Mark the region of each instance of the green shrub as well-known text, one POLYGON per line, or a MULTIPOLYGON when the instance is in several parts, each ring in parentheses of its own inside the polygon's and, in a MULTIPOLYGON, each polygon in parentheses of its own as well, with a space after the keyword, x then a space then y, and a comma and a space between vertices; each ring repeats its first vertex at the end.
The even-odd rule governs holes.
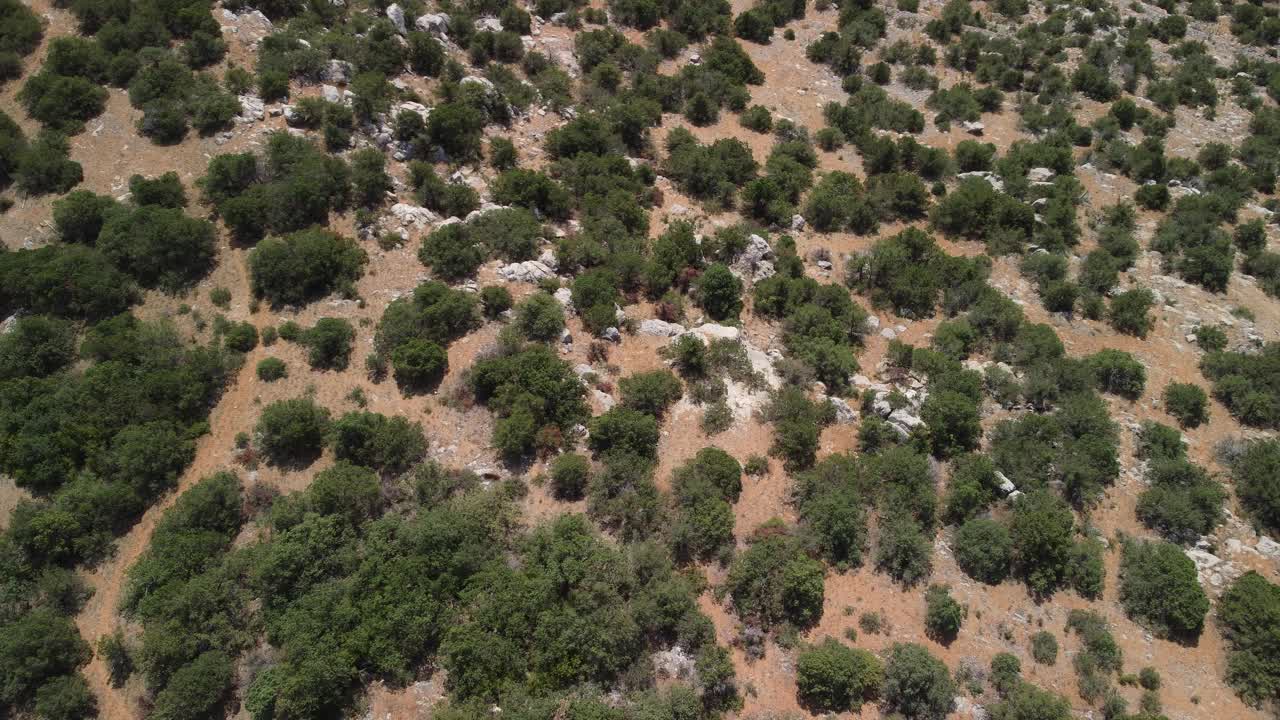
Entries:
POLYGON ((491 319, 499 317, 504 312, 512 307, 513 300, 510 292, 505 286, 491 285, 482 288, 480 292, 480 299, 483 310, 485 316, 491 319))
POLYGON ((803 706, 819 712, 834 712, 857 711, 865 701, 870 701, 878 695, 883 681, 884 669, 879 660, 867 650, 848 648, 832 638, 825 638, 822 643, 808 647, 799 654, 796 660, 797 696, 803 706))
POLYGON ((116 212, 105 220, 96 246, 123 271, 130 273, 143 287, 158 287, 171 291, 191 286, 211 268, 215 254, 214 228, 211 223, 186 216, 181 210, 154 206, 142 206, 127 212, 116 212))
POLYGON ((1031 637, 1031 653, 1033 658, 1038 664, 1050 666, 1055 665, 1058 653, 1058 643, 1053 634, 1047 631, 1038 631, 1031 637))
POLYGON ((581 498, 590 481, 591 475, 591 468, 589 460, 584 456, 574 453, 567 453, 556 457, 550 467, 550 476, 552 489, 557 498, 568 500, 575 500, 581 498))
POLYGON ((742 308, 742 283, 725 265, 716 263, 709 266, 697 280, 695 294, 699 306, 703 308, 713 320, 736 320, 742 308))
POLYGON ((1178 420, 1180 426, 1184 428, 1194 428, 1208 421, 1209 417, 1208 398, 1204 390, 1197 385, 1189 383, 1171 383, 1164 389, 1163 400, 1167 412, 1178 420))
POLYGON ((563 308, 555 298, 543 291, 530 296, 515 307, 515 326, 527 339, 546 342, 558 340, 565 327, 565 320, 563 308))
POLYGON ((259 443, 264 454, 274 463, 284 465, 305 463, 319 454, 329 428, 329 411, 306 398, 275 401, 264 408, 257 424, 256 431, 260 439, 259 443))
POLYGON ((982 431, 978 406, 971 398, 951 390, 942 390, 930 394, 921 408, 921 417, 928 428, 930 444, 935 455, 944 458, 975 449, 980 439, 982 431))
POLYGON ((656 453, 659 436, 658 423, 652 415, 624 407, 616 407, 601 415, 591 419, 587 426, 590 433, 589 444, 591 449, 599 453, 618 451, 641 457, 653 457, 656 453))
POLYGON ((121 207, 113 198, 94 194, 86 190, 76 190, 53 202, 53 218, 56 232, 63 242, 91 245, 95 243, 108 216, 121 207))
POLYGON ((917 522, 901 512, 895 512, 881 520, 880 536, 875 559, 876 567, 906 587, 915 586, 928 577, 932 570, 932 542, 917 522))
POLYGON ((1158 634, 1182 640, 1192 640, 1200 635, 1209 606, 1209 601, 1198 581, 1195 564, 1175 545, 1157 542, 1129 541, 1123 548, 1121 567, 1120 598, 1127 615, 1149 627, 1158 634))
POLYGON ((784 537, 773 536, 760 539, 735 557, 729 569, 726 586, 735 611, 742 620, 770 628, 787 621, 800 628, 812 627, 820 619, 823 611, 824 585, 822 564, 806 556, 797 543, 784 537))
POLYGON ((1050 594, 1066 581, 1072 546, 1073 515, 1066 503, 1046 491, 1035 491, 1025 495, 1016 502, 1010 525, 1010 536, 1013 541, 1015 567, 1033 593, 1040 595, 1050 594))
POLYGON ((940 720, 950 713, 956 693, 956 686, 945 664, 920 645, 909 643, 896 643, 890 649, 885 668, 885 679, 883 691, 883 702, 887 711, 918 720, 940 720))
POLYGON ((387 416, 371 412, 349 412, 337 419, 332 425, 331 442, 337 459, 391 474, 404 472, 424 457, 428 445, 420 423, 412 422, 401 416, 387 416))
POLYGON ((391 362, 397 383, 406 389, 421 390, 437 384, 443 377, 448 367, 448 357, 446 351, 434 342, 418 339, 414 339, 398 346, 391 352, 391 362))
POLYGON ((768 133, 772 130, 773 122, 772 115, 766 107, 759 105, 753 105, 742 112, 739 116, 739 123, 744 127, 758 133, 768 133))
POLYGON ((349 239, 327 230, 317 228, 301 231, 281 237, 270 237, 258 244, 249 254, 248 260, 252 288, 255 296, 269 301, 274 305, 301 305, 336 291, 351 295, 367 260, 365 252, 349 239))
POLYGON ((233 668, 231 659, 221 651, 209 651, 198 656, 194 661, 175 672, 163 690, 156 696, 150 716, 160 720, 178 720, 182 718, 212 716, 232 686, 233 678, 233 668))
MULTIPOLYGON (((545 346, 534 345, 513 354, 481 360, 474 364, 469 375, 469 384, 478 401, 489 406, 498 416, 494 432, 494 443, 507 457, 518 458, 535 450, 535 441, 542 430, 554 428, 560 434, 568 433, 574 425, 584 421, 590 415, 583 400, 585 389, 568 364, 557 357, 555 351, 545 346)), ((557 443, 543 449, 555 449, 557 443)))
POLYGON ((257 377, 264 382, 270 382, 287 377, 287 366, 283 361, 277 358, 272 357, 261 360, 258 364, 256 370, 257 377))
POLYGON ((620 380, 618 387, 621 393, 623 406, 635 410, 649 414, 657 418, 662 418, 669 407, 683 396, 682 384, 676 376, 666 369, 633 374, 620 380))
POLYGON ((1255 572, 1249 571, 1236 579, 1218 601, 1219 620, 1231 649, 1228 659, 1226 679, 1244 701, 1258 706, 1275 701, 1277 695, 1277 681, 1280 677, 1273 663, 1269 661, 1275 648, 1275 632, 1280 626, 1280 588, 1255 572))
POLYGON ((258 333, 256 327, 246 321, 233 324, 223 335, 224 344, 228 349, 243 353, 248 352, 258 345, 258 333))
POLYGON ((348 367, 356 331, 346 319, 325 317, 318 320, 314 326, 301 334, 298 341, 308 348, 308 360, 312 369, 323 369, 342 370, 348 367))
POLYGON ((1249 443, 1242 453, 1230 463, 1230 467, 1236 493, 1242 505, 1257 523, 1273 533, 1280 527, 1280 441, 1265 439, 1249 443))
POLYGON ((1013 552, 1012 540, 1008 531, 1004 526, 993 520, 982 518, 975 518, 966 522, 956 531, 954 552, 957 563, 967 575, 982 582, 994 585, 1000 583, 1008 576, 1013 552))
POLYGON ((926 634, 931 638, 943 644, 950 644, 957 636, 967 611, 951 597, 948 585, 931 585, 925 593, 926 609, 925 624, 926 634))
POLYGON ((42 131, 32 143, 17 154, 15 167, 12 172, 16 187, 22 193, 29 196, 64 193, 83 180, 83 171, 80 164, 69 159, 69 143, 65 137, 52 131, 42 131))
POLYGON ((1155 323, 1148 313, 1154 302, 1154 295, 1146 288, 1136 288, 1118 294, 1113 297, 1108 312, 1108 321, 1115 330, 1122 333, 1144 338, 1155 323))
POLYGON ((1105 392, 1119 395, 1135 401, 1141 395, 1145 387, 1146 371, 1141 362, 1127 352, 1111 349, 1104 349, 1087 358, 1086 363, 1093 374, 1099 389, 1105 392))

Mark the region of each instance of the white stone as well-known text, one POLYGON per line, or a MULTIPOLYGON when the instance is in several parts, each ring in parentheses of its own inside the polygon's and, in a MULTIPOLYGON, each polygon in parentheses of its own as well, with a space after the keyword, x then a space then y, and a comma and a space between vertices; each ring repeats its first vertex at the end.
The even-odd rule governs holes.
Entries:
POLYGON ((572 313, 574 312, 571 290, 568 288, 559 288, 553 293, 553 297, 558 301, 567 312, 572 313))
POLYGON ((486 78, 474 75, 463 77, 460 83, 463 84, 475 84, 483 87, 490 92, 494 91, 495 88, 492 82, 486 78))
POLYGON ((985 128, 984 124, 982 122, 974 121, 966 121, 962 123, 963 129, 969 134, 977 136, 982 136, 984 132, 985 128))
POLYGON ((444 14, 435 13, 419 16, 415 21, 415 26, 421 31, 433 34, 441 38, 447 36, 450 24, 448 16, 444 14))
POLYGON ((403 35, 407 32, 404 10, 397 4, 393 3, 386 8, 385 14, 395 27, 398 32, 403 35))
POLYGON ((895 340, 897 332, 891 328, 886 327, 882 329, 879 334, 884 338, 888 340, 895 340))
POLYGON ((1034 167, 1028 170, 1027 177, 1030 182, 1045 182, 1051 180, 1055 174, 1053 170, 1045 167, 1034 167))
POLYGON ((722 339, 736 341, 740 339, 741 335, 741 330, 737 327, 722 325, 714 323, 705 323, 691 330, 708 341, 715 339, 722 339))
POLYGON ((890 413, 889 417, 889 421, 898 423, 911 430, 924 424, 922 419, 903 408, 900 408, 890 413))
POLYGON ((535 283, 541 280, 555 277, 555 272, 539 261, 533 260, 509 264, 497 269, 498 276, 509 282, 520 282, 535 283))
POLYGON ((341 103, 343 98, 342 94, 337 87, 327 84, 323 84, 321 87, 322 96, 326 101, 334 103, 341 103))
POLYGON ((1014 484, 1005 474, 998 470, 996 470, 994 474, 999 482, 999 489, 1006 495, 1008 495, 1016 490, 1016 486, 1014 484))
POLYGON ((958 180, 965 180, 971 178, 977 178, 987 181, 996 191, 1004 191, 1003 181, 996 175, 988 171, 969 171, 971 172, 958 173, 956 176, 958 180))
POLYGON ((621 343, 622 338, 619 330, 615 327, 609 327, 602 330, 600 337, 603 339, 616 343, 621 343))
POLYGON ((661 337, 674 337, 683 334, 687 330, 681 325, 664 321, 660 319, 648 319, 641 321, 637 332, 642 335, 661 337))
POLYGON ((249 123, 263 120, 265 117, 265 104, 262 99, 254 95, 240 95, 238 98, 242 110, 236 120, 240 122, 249 123))
POLYGON ((1280 555, 1280 543, 1267 536, 1261 536, 1255 546, 1256 550, 1266 557, 1274 558, 1280 555))
POLYGON ((848 403, 844 399, 836 397, 828 397, 827 400, 831 403, 835 410, 836 422, 840 424, 849 424, 855 422, 857 418, 857 414, 848 403))
POLYGON ((395 203, 390 209, 391 214, 404 224, 412 224, 419 228, 436 221, 436 216, 427 208, 404 203, 395 203))

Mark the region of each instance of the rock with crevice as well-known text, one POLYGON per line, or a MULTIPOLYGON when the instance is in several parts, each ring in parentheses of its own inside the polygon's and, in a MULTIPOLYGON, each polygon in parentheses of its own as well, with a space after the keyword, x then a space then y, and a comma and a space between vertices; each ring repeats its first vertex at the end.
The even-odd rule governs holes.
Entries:
POLYGON ((498 269, 497 275, 508 282, 519 282, 534 283, 557 276, 554 271, 538 260, 532 260, 508 264, 498 269))

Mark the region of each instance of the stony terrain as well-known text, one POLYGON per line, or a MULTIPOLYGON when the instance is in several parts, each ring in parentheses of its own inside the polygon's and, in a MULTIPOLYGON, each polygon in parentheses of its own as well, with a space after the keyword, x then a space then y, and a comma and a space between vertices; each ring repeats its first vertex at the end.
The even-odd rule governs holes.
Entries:
MULTIPOLYGON (((1280 302, 1243 271, 1233 273, 1224 292, 1211 292, 1162 270, 1162 257, 1147 246, 1165 212, 1139 209, 1135 236, 1141 249, 1114 292, 1142 286, 1154 290, 1153 326, 1144 339, 1118 332, 1104 320, 1046 311, 1017 254, 993 258, 989 283, 1023 308, 1028 321, 1051 325, 1073 358, 1111 348, 1131 353, 1146 369, 1146 392, 1136 399, 1103 395, 1118 430, 1120 475, 1082 520, 1107 542, 1105 591, 1093 600, 1066 589, 1040 601, 1015 579, 988 586, 963 573, 952 555, 953 526, 937 530, 930 583, 947 584, 968 614, 956 640, 945 645, 925 636, 924 586, 902 587, 868 562, 850 571, 827 570, 821 620, 794 638, 768 637, 763 658, 753 659, 741 642, 742 622, 721 590, 729 568, 714 561, 695 564, 708 583, 697 602, 731 655, 743 701, 733 718, 773 718, 822 716, 796 699, 796 661, 803 643, 844 637, 864 612, 879 612, 886 623, 882 634, 857 631, 857 646, 880 654, 897 642, 920 642, 954 671, 965 664, 985 669, 998 651, 1020 657, 1024 679, 1069 699, 1075 717, 1102 718, 1100 707, 1081 698, 1071 662, 1080 640, 1063 630, 1069 610, 1090 608, 1105 617, 1126 659, 1126 672, 1153 666, 1162 675, 1162 713, 1173 720, 1267 717, 1268 712, 1245 704, 1225 681, 1229 648, 1210 611, 1203 634, 1191 644, 1162 639, 1127 616, 1119 601, 1120 536, 1155 537, 1134 515, 1147 464, 1135 455, 1138 429, 1148 420, 1176 426, 1159 394, 1172 381, 1210 388, 1192 332, 1207 323, 1225 327, 1229 348, 1255 348, 1280 339, 1280 302), (1053 667, 1032 662, 1029 637, 1044 628, 1056 633, 1063 651, 1053 667)), ((492 446, 493 414, 466 399, 465 371, 497 346, 504 320, 488 322, 448 346, 448 372, 433 392, 408 395, 389 380, 371 382, 363 365, 384 310, 433 275, 417 258, 424 237, 455 220, 419 205, 408 172, 409 160, 391 137, 357 131, 353 146, 384 148, 393 185, 375 228, 404 234, 402 247, 380 247, 374 229, 358 228, 354 211, 334 215, 330 228, 357 241, 369 259, 350 299, 337 295, 298 308, 254 302, 246 246, 219 224, 215 266, 198 284, 177 295, 149 289, 133 312, 142 319, 170 319, 186 339, 206 342, 214 333, 202 319, 219 315, 263 329, 292 321, 305 328, 328 316, 346 319, 356 328, 354 359, 345 370, 308 371, 306 347, 284 341, 252 349, 208 417, 208 427, 179 482, 118 539, 110 556, 79 571, 92 593, 74 622, 90 645, 118 629, 135 638, 141 630, 120 612, 128 571, 147 549, 159 520, 183 492, 219 469, 237 469, 246 484, 297 493, 334 462, 330 449, 306 468, 243 463, 236 435, 252 430, 265 406, 307 394, 335 415, 361 408, 423 424, 431 458, 448 467, 471 469, 490 482, 518 476, 530 482, 520 505, 524 526, 588 508, 585 502, 559 500, 538 478, 548 472, 550 456, 508 464, 492 446), (269 384, 254 373, 260 359, 282 358, 293 372, 269 384), (217 308, 208 296, 214 287, 230 290, 230 306, 217 308)), ((562 359, 595 384, 586 395, 595 416, 619 403, 618 379, 670 365, 661 352, 679 335, 740 340, 762 386, 729 382, 730 429, 710 436, 700 426, 704 409, 686 394, 663 417, 653 481, 670 493, 672 472, 711 444, 743 462, 770 449, 774 429, 761 413, 783 380, 776 366, 786 353, 782 325, 747 308, 739 322, 716 322, 691 303, 679 324, 660 319, 657 303, 634 294, 621 309, 630 323, 606 333, 607 363, 592 357, 593 334, 578 315, 569 313, 564 340, 553 343, 562 359)), ((110 88, 105 111, 71 139, 70 158, 83 166, 81 189, 124 199, 130 175, 176 172, 191 196, 215 154, 262 151, 271 132, 318 136, 290 125, 298 99, 315 95, 344 102, 345 83, 297 85, 288 104, 241 96, 242 114, 225 131, 161 147, 135 132, 141 115, 120 88, 110 88)), ((859 451, 858 431, 867 415, 881 414, 906 436, 918 425, 929 378, 890 366, 891 340, 927 347, 944 317, 904 318, 853 294, 872 314, 849 397, 835 400, 837 420, 822 430, 818 456, 859 451), (909 405, 896 410, 886 401, 891 391, 904 394, 909 405), (866 412, 859 395, 870 388, 879 400, 866 412)), ((822 107, 847 98, 837 74, 805 57, 805 47, 838 26, 839 8, 810 8, 767 45, 740 42, 765 81, 750 87, 750 101, 815 132, 825 126, 822 107)), ((1211 601, 1247 570, 1280 579, 1280 542, 1257 525, 1229 492, 1224 523, 1186 550, 1211 601)), ((770 273, 777 236, 790 233, 807 275, 823 283, 843 283, 846 262, 909 225, 929 229, 928 221, 884 221, 875 233, 817 232, 799 216, 733 265, 748 287, 770 273)), ((1182 106, 1164 142, 1167 156, 1193 158, 1208 141, 1237 146, 1249 136, 1249 113, 1231 96, 1227 79, 1218 79, 1221 99, 1214 118, 1182 106)), ((733 512, 736 546, 746 549, 759 526, 775 517, 794 525, 793 475, 774 457, 763 475, 746 476, 733 512)), ((375 719, 432 717, 447 695, 444 671, 423 667, 414 682, 369 684, 352 715, 375 719)), ((1088 197, 1076 212, 1083 238, 1067 255, 1073 274, 1097 243, 1096 219, 1104 207, 1132 198, 1141 183, 1089 161, 1087 148, 1077 148, 1075 174, 1088 197)), ((1230 473, 1216 451, 1224 441, 1273 437, 1275 432, 1244 425, 1215 397, 1206 423, 1183 431, 1190 459, 1231 487, 1230 473)), ((675 220, 692 220, 705 237, 744 218, 689 196, 671 179, 658 175, 648 235, 655 239, 675 220)), ((517 302, 537 293, 539 281, 573 278, 558 271, 552 235, 537 259, 513 263, 490 258, 461 289, 504 284, 517 302)), ((10 195, 17 202, 0 216, 0 240, 11 252, 55 243, 51 196, 10 195)), ((45 24, 44 41, 25 61, 23 76, 0 87, 0 106, 33 138, 40 129, 15 99, 25 79, 41 67, 50 40, 77 33, 74 16, 46 0, 30 1, 45 24)), ((148 690, 141 674, 113 687, 104 658, 96 654, 83 669, 101 717, 121 720, 148 716, 148 690)), ((513 140, 523 168, 547 169, 546 137, 569 118, 536 102, 507 127, 489 125, 484 134, 513 140)), ((670 112, 652 132, 652 162, 659 163, 668 133, 683 127, 705 144, 724 137, 742 140, 763 167, 773 145, 772 136, 749 131, 727 110, 717 122, 698 127, 670 112)), ((213 8, 229 50, 213 74, 233 64, 252 68, 259 45, 273 30, 271 20, 247 7, 234 10, 213 8)), ((911 90, 895 78, 884 90, 926 112, 921 144, 950 151, 977 131, 958 123, 940 130, 923 104, 930 91, 911 90)), ((942 13, 942 2, 923 0, 915 13, 884 6, 889 26, 881 44, 925 41, 924 24, 942 13)), ((536 17, 524 43, 574 71, 574 30, 536 17)), ((1242 52, 1265 59, 1266 53, 1237 43, 1225 15, 1215 23, 1192 22, 1187 39, 1202 40, 1224 66, 1242 52)), ((1017 141, 1034 139, 1008 101, 1002 112, 982 114, 981 139, 1004 153, 1017 141)), ((475 189, 486 204, 498 172, 485 164, 439 164, 442 173, 475 189)), ((818 174, 840 170, 866 176, 861 155, 852 144, 818 155, 818 174)), ((1268 249, 1280 250, 1280 231, 1265 203, 1274 194, 1251 197, 1239 220, 1265 219, 1268 249)), ((991 690, 960 698, 948 717, 982 719, 997 698, 991 690)), ((393 80, 397 88, 431 99, 441 80, 406 72, 393 80)), ((28 491, 0 478, 0 529, 28 491)), ((971 257, 985 252, 983 243, 933 233, 947 254, 971 257)), ((986 438, 999 422, 1022 412, 986 399, 980 409, 986 438)), ((1079 96, 1072 107, 1081 125, 1106 114, 1108 105, 1079 96)), ((250 657, 261 665, 276 656, 262 637, 236 670, 247 683, 250 657)), ((676 648, 653 661, 679 675, 693 662, 676 648)), ((234 543, 247 548, 270 532, 262 523, 249 522, 234 543)), ((940 63, 934 70, 943 88, 972 79, 940 63)), ((658 67, 668 74, 692 61, 693 47, 658 67)), ((946 495, 950 464, 934 460, 939 494, 946 495)), ((1157 7, 1120 8, 1124 18, 1164 15, 1157 7)), ((1142 689, 1121 685, 1116 689, 1136 709, 1142 689)), ((874 702, 845 717, 882 718, 874 702)), ((579 223, 555 223, 555 236, 573 235, 579 223)), ((996 359, 975 355, 967 364, 982 371, 996 359)), ((227 706, 227 717, 251 717, 237 701, 227 706)), ((445 38, 449 53, 465 62, 466 52, 445 38)), ((194 201, 187 212, 202 217, 212 210, 194 201)), ((733 0, 734 15, 751 8, 749 0, 733 0)), ((630 39, 641 43, 642 32, 623 28, 630 39)), ((1163 44, 1156 62, 1171 61, 1163 44)), ((1045 16, 1039 3, 1028 19, 1045 16)))

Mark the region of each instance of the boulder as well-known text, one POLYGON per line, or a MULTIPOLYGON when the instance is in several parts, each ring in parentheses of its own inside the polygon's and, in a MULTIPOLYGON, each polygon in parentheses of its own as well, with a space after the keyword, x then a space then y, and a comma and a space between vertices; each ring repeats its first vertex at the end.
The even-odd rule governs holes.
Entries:
POLYGON ((462 84, 474 84, 482 86, 488 91, 492 92, 496 89, 491 81, 481 76, 474 75, 470 75, 462 78, 460 82, 462 84))
POLYGON ((608 327, 601 332, 600 337, 605 340, 616 343, 621 343, 622 340, 620 331, 615 327, 608 327))
POLYGON ((889 422, 899 424, 909 429, 913 429, 920 426, 924 425, 924 421, 921 418, 904 408, 900 408, 891 412, 888 418, 889 422))
POLYGON ((691 330, 691 331, 709 342, 714 339, 723 339, 735 341, 739 340, 741 336, 741 330, 737 327, 721 325, 714 323, 705 323, 691 330))
POLYGON ((539 261, 534 260, 508 264, 498 269, 497 275, 508 282, 518 282, 535 283, 542 280, 555 277, 555 272, 539 261))
POLYGON ((1280 557, 1280 543, 1279 543, 1267 536, 1261 536, 1255 546, 1256 550, 1263 555, 1270 558, 1280 557))
POLYGON ((985 127, 983 123, 978 121, 966 121, 961 124, 963 129, 970 135, 981 136, 984 134, 985 127))
POLYGON ((1016 487, 1012 481, 1000 471, 996 469, 995 474, 996 478, 999 482, 998 486, 1001 492, 1008 495, 1016 490, 1016 487))
POLYGON ((321 87, 322 98, 328 102, 337 103, 341 103, 343 100, 343 95, 337 87, 327 84, 323 84, 321 87))
POLYGON ((321 79, 323 82, 336 84, 349 84, 354 75, 354 66, 349 62, 335 59, 330 61, 322 72, 321 79))
POLYGON ((1049 168, 1043 167, 1034 167, 1028 170, 1027 179, 1031 182, 1049 182, 1055 175, 1054 171, 1049 168))
POLYGON ((428 118, 430 114, 430 109, 421 103, 409 101, 397 104, 394 108, 394 114, 398 115, 401 112, 413 112, 421 116, 424 120, 428 118))
MULTIPOLYGON (((734 258, 729 268, 741 277, 754 278, 761 263, 772 259, 773 253, 772 249, 768 242, 761 236, 753 233, 748 237, 747 246, 734 258)), ((772 274, 772 263, 769 263, 770 275, 772 274)))
POLYGON ((439 13, 432 13, 419 16, 415 21, 415 26, 420 31, 432 34, 440 38, 447 37, 449 30, 449 16, 439 13))
POLYGON ((984 180, 996 190, 1002 192, 1004 188, 1003 182, 998 176, 991 172, 987 171, 969 171, 971 172, 958 173, 956 176, 958 180, 963 180, 971 178, 979 178, 984 180))
POLYGON ((562 306, 566 312, 571 313, 575 311, 572 300, 572 294, 570 288, 558 288, 552 295, 562 306))
POLYGON ((558 270, 558 258, 553 250, 549 249, 545 249, 538 257, 538 261, 552 270, 558 270))
POLYGON ((857 420, 857 414, 849 404, 844 399, 836 397, 828 397, 827 401, 831 403, 835 410, 836 423, 841 424, 851 424, 857 420))
POLYGON ((638 333, 642 335, 661 337, 674 337, 683 334, 687 330, 681 325, 668 322, 658 319, 645 319, 639 324, 638 333))
POLYGON ((242 110, 236 120, 237 122, 246 123, 261 121, 265 118, 265 104, 262 99, 254 95, 240 95, 238 98, 242 110))
POLYGON ((389 209, 392 215, 405 225, 411 224, 416 227, 421 228, 436 221, 436 216, 428 208, 402 203, 396 203, 389 209))
POLYGON ((387 7, 385 13, 388 18, 396 28, 397 32, 403 35, 407 32, 405 16, 404 10, 397 4, 393 3, 387 7))
POLYGON ((497 17, 484 17, 475 21, 474 25, 477 31, 486 31, 495 33, 503 31, 502 22, 497 17))

